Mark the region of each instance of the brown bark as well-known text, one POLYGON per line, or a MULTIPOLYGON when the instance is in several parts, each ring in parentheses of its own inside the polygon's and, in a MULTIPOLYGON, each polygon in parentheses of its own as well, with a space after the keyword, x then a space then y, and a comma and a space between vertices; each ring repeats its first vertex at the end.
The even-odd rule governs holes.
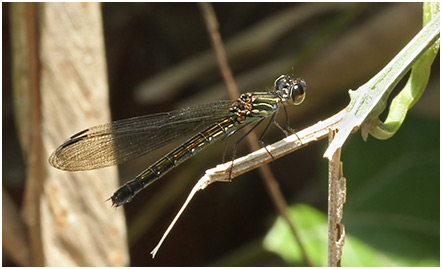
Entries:
POLYGON ((31 264, 45 266, 123 266, 128 264, 128 256, 125 221, 122 209, 114 210, 105 201, 118 186, 116 168, 108 168, 95 171, 81 172, 68 172, 60 171, 50 166, 47 161, 49 154, 69 136, 88 127, 109 121, 108 90, 100 4, 94 3, 14 3, 11 8, 13 55, 13 70, 15 110, 19 112, 16 119, 21 143, 27 164, 27 182, 24 207, 24 215, 29 231, 31 258, 31 264))

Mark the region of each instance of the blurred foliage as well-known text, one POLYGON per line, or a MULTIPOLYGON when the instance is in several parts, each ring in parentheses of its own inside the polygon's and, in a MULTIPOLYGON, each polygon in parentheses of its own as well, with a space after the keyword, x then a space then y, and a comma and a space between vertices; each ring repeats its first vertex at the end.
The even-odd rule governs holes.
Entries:
MULTIPOLYGON (((343 223, 346 230, 346 236, 342 259, 342 266, 440 266, 440 188, 439 121, 428 119, 413 115, 409 115, 401 129, 394 137, 387 141, 372 139, 365 143, 358 135, 353 135, 343 149, 342 158, 344 165, 344 175, 347 180, 347 199, 344 209, 343 223)), ((307 251, 316 266, 327 266, 327 215, 308 205, 297 204, 290 207, 290 214, 300 234, 307 251)), ((301 257, 286 224, 279 218, 264 240, 264 247, 277 253, 290 265, 302 265, 301 257)))

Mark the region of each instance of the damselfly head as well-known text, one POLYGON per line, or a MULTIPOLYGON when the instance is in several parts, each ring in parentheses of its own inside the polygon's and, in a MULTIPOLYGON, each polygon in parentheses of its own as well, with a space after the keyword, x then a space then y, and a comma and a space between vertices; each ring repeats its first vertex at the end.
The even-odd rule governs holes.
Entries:
POLYGON ((293 79, 287 75, 282 75, 275 80, 275 91, 285 100, 290 100, 293 104, 298 105, 304 101, 306 92, 306 85, 305 81, 299 78, 293 79))

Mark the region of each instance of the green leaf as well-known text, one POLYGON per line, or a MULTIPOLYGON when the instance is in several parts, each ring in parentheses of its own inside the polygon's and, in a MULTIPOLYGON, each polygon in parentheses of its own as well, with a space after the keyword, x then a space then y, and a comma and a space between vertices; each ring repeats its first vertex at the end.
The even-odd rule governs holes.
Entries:
MULTIPOLYGON (((302 240, 309 257, 315 266, 326 266, 327 262, 327 220, 326 215, 307 205, 299 204, 290 207, 287 212, 289 217, 293 222, 302 240)), ((268 250, 276 253, 282 257, 286 262, 292 265, 303 265, 301 253, 299 246, 294 240, 293 235, 285 221, 280 216, 264 239, 264 248, 268 250)))
MULTIPOLYGON (((325 214, 307 205, 298 204, 294 206, 290 207, 289 214, 291 219, 296 223, 296 227, 302 238, 304 246, 309 257, 315 266, 327 266, 327 218, 325 214)), ((355 237, 347 232, 342 261, 342 266, 399 266, 391 258, 355 237)), ((298 245, 294 242, 293 237, 286 223, 279 217, 275 224, 267 235, 264 240, 264 248, 278 254, 290 265, 304 265, 302 259, 300 250, 298 245)))
MULTIPOLYGON (((366 143, 359 139, 350 139, 343 152, 344 174, 347 180, 347 201, 344 205, 343 223, 346 231, 346 236, 342 259, 342 266, 439 266, 440 225, 439 178, 440 164, 439 139, 439 120, 429 120, 410 115, 400 130, 388 143, 377 140, 366 143)), ((327 219, 326 214, 306 205, 299 204, 290 207, 289 214, 294 223, 309 257, 315 266, 327 266, 327 219)), ((263 241, 265 248, 280 255, 289 265, 304 265, 299 249, 285 223, 279 217, 263 241)))
MULTIPOLYGON (((409 79, 404 87, 398 95, 393 99, 385 122, 381 122, 378 118, 372 119, 372 126, 367 126, 367 130, 372 136, 383 140, 391 138, 398 130, 402 124, 407 114, 407 111, 417 102, 424 91, 428 83, 432 64, 439 50, 440 41, 438 40, 421 56, 413 66, 409 79)), ((439 14, 439 3, 424 3, 424 25, 428 23, 435 16, 439 14)))

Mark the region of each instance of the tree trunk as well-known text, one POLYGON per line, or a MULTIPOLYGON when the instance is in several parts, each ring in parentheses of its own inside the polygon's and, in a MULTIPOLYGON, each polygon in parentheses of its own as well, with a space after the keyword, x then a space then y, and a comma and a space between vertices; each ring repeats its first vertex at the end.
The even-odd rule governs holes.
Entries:
POLYGON ((27 167, 27 180, 23 213, 28 229, 30 242, 31 264, 45 266, 128 266, 128 254, 125 221, 122 209, 114 210, 106 200, 119 185, 116 167, 84 172, 64 172, 51 167, 47 160, 50 154, 69 136, 88 127, 109 121, 108 91, 102 22, 100 4, 94 3, 12 3, 11 7, 14 101, 18 131, 27 167))

